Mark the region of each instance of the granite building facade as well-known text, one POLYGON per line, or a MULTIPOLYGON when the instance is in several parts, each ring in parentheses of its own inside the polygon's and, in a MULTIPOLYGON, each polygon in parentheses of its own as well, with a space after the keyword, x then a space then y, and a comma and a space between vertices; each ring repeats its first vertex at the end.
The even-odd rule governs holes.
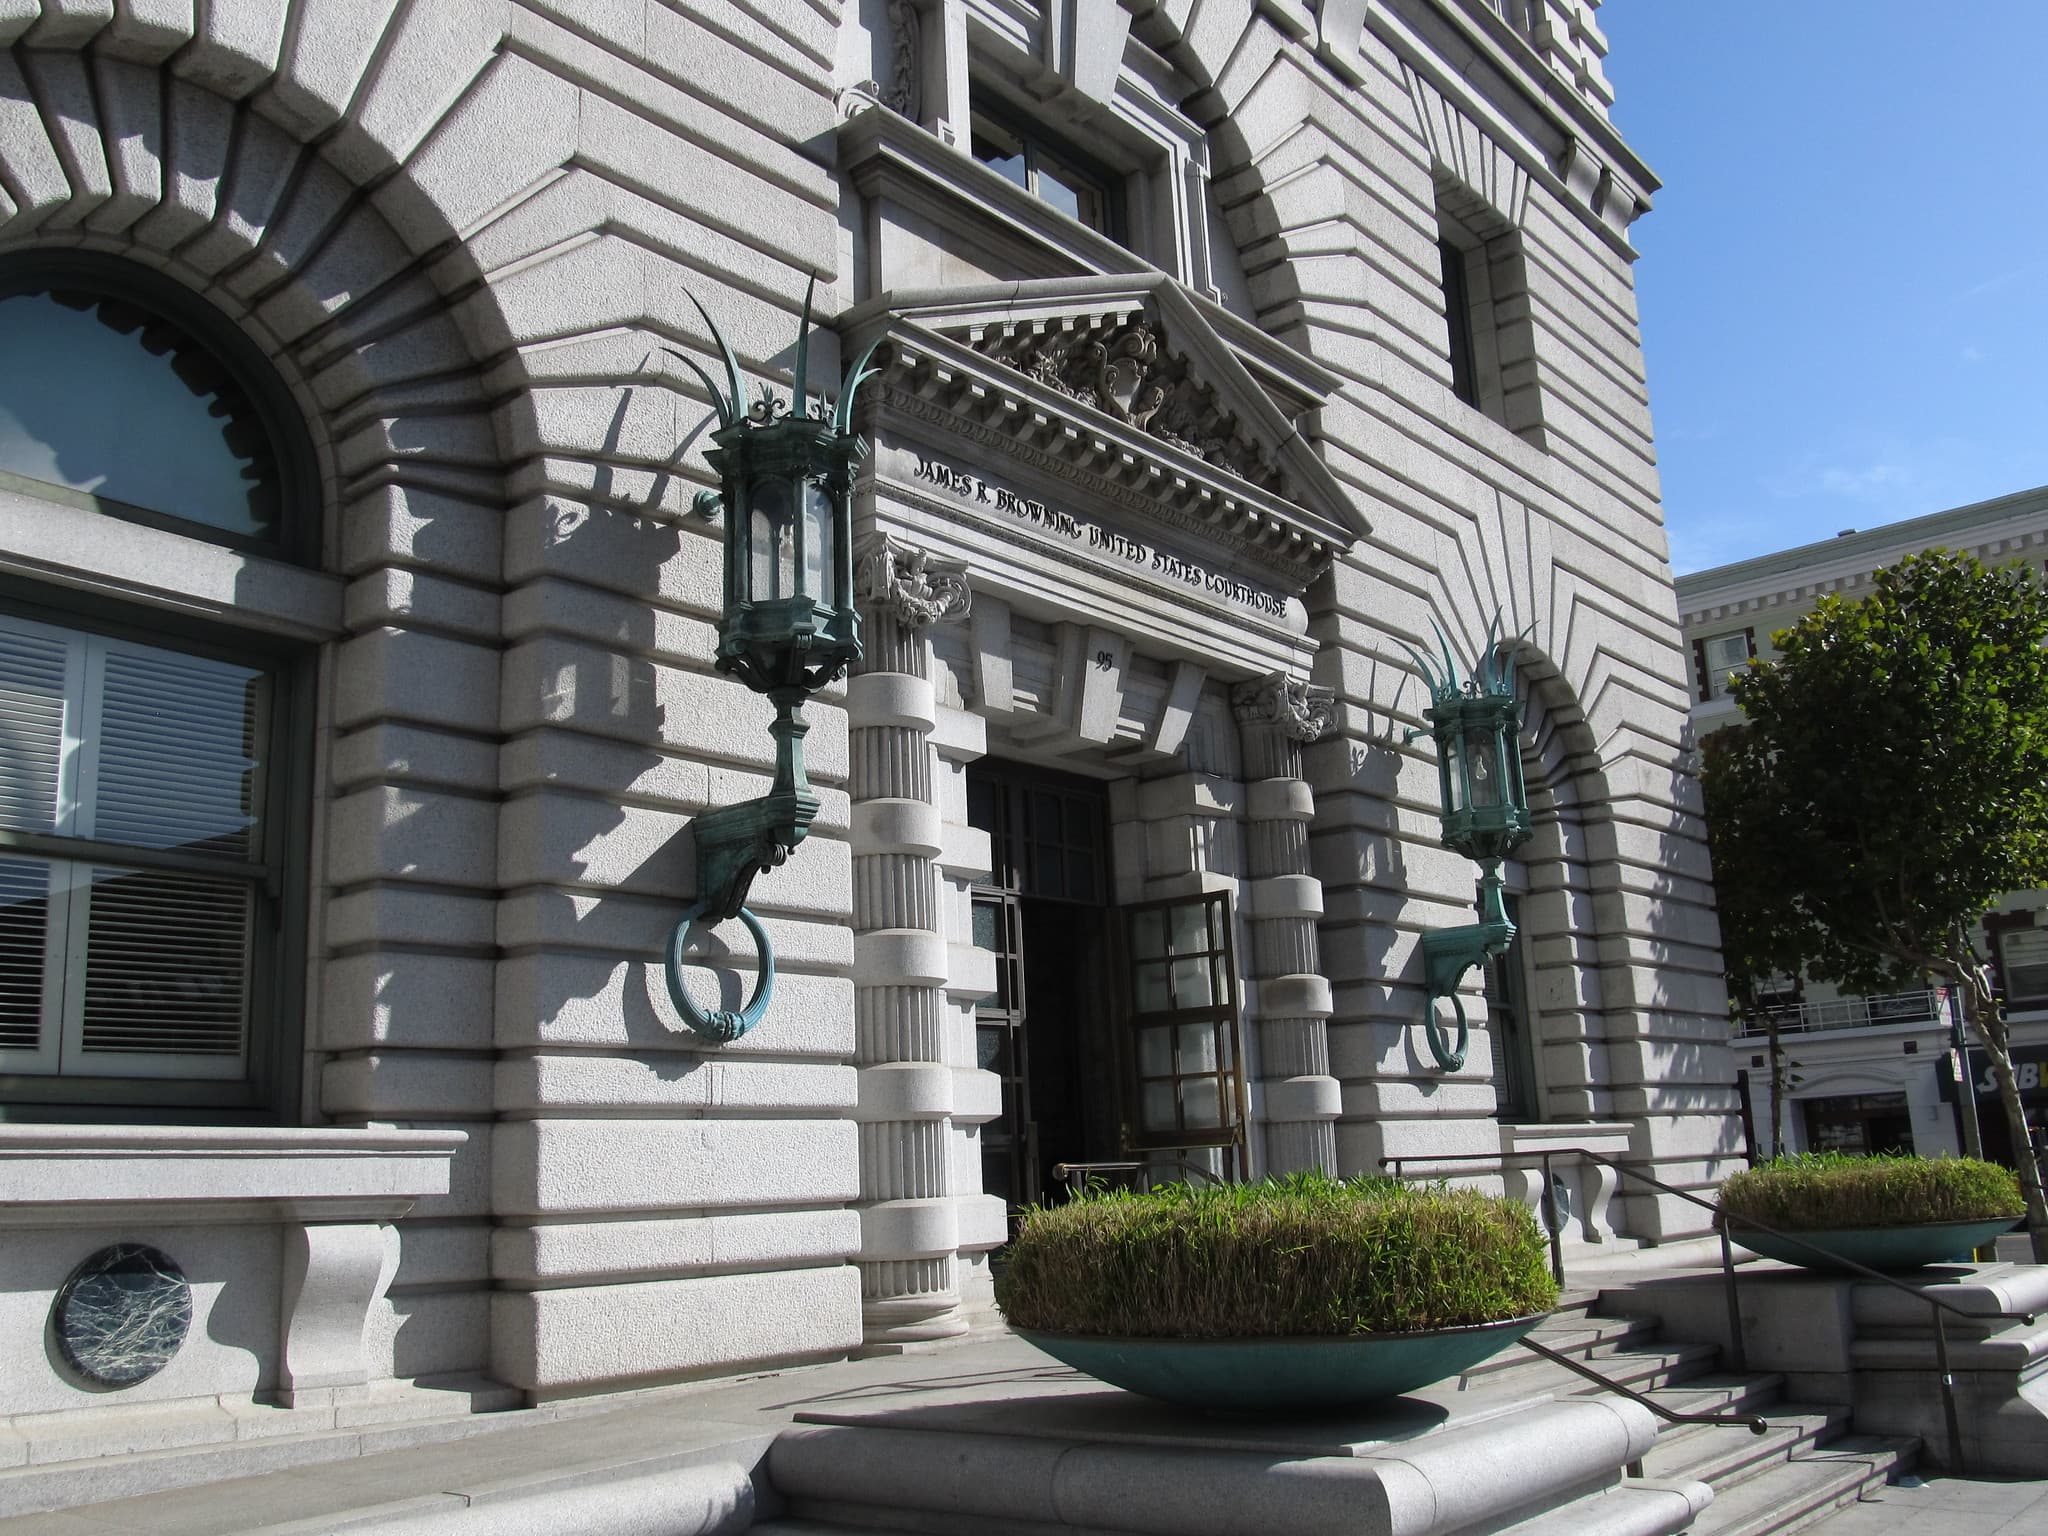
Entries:
MULTIPOLYGON (((56 3, 0 9, 0 691, 13 758, 2 766, 0 1375, 23 1457, 119 1443, 126 1404, 207 1417, 207 1434, 545 1400, 952 1336, 984 1321, 1008 1204, 1058 1191, 1057 1163, 1150 1163, 1227 1175, 1560 1145, 1605 1149, 1686 1188, 1713 1183, 1740 1142, 1697 789, 1680 769, 1689 698, 1660 517, 1627 233, 1656 183, 1610 124, 1595 0, 859 0, 56 3), (814 276, 828 331, 811 350, 814 389, 876 341, 855 520, 866 655, 811 707, 810 770, 824 805, 809 841, 753 888, 782 976, 766 1022, 726 1047, 683 1030, 663 989, 662 945, 694 882, 688 823, 762 789, 772 758, 765 702, 711 670, 722 528, 693 510, 706 470, 708 312, 752 378, 789 388, 798 309, 814 276), (1522 937, 1467 1007, 1485 1019, 1465 1068, 1441 1072, 1424 1046, 1420 934, 1470 919, 1474 867, 1438 846, 1436 769, 1410 646, 1479 653, 1494 620, 1523 633, 1524 758, 1537 832, 1507 871, 1522 937), (126 1244, 168 1256, 189 1286, 191 1326, 155 1373, 111 1398, 48 1351, 54 1295, 89 1257, 126 1244)), ((1685 1206, 1574 1172, 1574 1236, 1654 1242, 1698 1230, 1685 1206)), ((688 980, 708 998, 748 983, 752 946, 731 926, 695 946, 688 980)))

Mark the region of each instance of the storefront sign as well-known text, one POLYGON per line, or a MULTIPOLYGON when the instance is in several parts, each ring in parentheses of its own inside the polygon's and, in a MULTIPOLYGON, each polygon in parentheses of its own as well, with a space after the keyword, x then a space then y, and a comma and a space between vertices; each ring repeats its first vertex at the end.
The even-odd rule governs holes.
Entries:
MULTIPOLYGON (((2031 1102, 2048 1101, 2048 1047, 2014 1048, 2011 1053, 2016 1084, 2022 1097, 2031 1102)), ((1967 1052, 1969 1066, 1978 1099, 1994 1099, 1998 1092, 1997 1081, 1987 1053, 1981 1049, 1972 1049, 1967 1052)), ((1938 1089, 1943 1100, 1952 1100, 1954 1095, 1954 1070, 1952 1062, 1955 1053, 1951 1050, 1948 1061, 1944 1061, 1938 1089)))
POLYGON ((1271 617, 1281 617, 1286 611, 1285 600, 1240 580, 1038 500, 1026 497, 920 452, 913 478, 939 487, 962 500, 1012 518, 1144 571, 1244 606, 1271 617))

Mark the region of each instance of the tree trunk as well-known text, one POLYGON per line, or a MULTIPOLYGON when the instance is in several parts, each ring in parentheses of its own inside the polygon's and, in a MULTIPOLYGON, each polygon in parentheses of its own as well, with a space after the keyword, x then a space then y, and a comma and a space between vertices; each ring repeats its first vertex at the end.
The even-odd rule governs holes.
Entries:
MULTIPOLYGON (((2010 1057, 2008 1030, 1984 972, 1972 965, 1960 979, 1969 1005, 1970 1021, 1988 1054, 2012 1141, 2014 1161, 2025 1198, 2029 1234, 2035 1263, 2048 1263, 2048 1196, 2044 1196, 2041 1172, 2028 1131, 2024 1109, 2010 1057)), ((1970 1080, 1959 1085, 1959 1092, 1976 1093, 1975 1080, 1968 1074, 1966 1059, 1964 1076, 1970 1080)))

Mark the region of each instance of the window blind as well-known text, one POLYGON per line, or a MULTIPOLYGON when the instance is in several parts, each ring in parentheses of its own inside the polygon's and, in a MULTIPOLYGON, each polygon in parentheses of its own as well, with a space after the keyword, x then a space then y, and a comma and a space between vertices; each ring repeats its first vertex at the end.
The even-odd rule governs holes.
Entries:
POLYGON ((268 674, 246 665, 0 616, 0 828, 45 839, 0 855, 0 1071, 131 1077, 234 1077, 247 1063, 265 738, 270 694, 268 674), (177 854, 196 868, 135 867, 99 851, 91 860, 63 858, 64 838, 177 854))
POLYGON ((61 634, 0 628, 0 826, 30 832, 59 831, 60 795, 69 671, 73 648, 61 634))
POLYGON ((90 835, 100 840, 154 848, 189 847, 245 857, 250 851, 253 825, 254 747, 262 675, 247 668, 168 652, 109 646, 95 669, 98 706, 82 802, 91 819, 90 835))
POLYGON ((31 1069, 41 1057, 54 1056, 55 1034, 47 1015, 45 976, 49 968, 52 931, 49 866, 38 860, 0 858, 0 1063, 17 1070, 31 1069))

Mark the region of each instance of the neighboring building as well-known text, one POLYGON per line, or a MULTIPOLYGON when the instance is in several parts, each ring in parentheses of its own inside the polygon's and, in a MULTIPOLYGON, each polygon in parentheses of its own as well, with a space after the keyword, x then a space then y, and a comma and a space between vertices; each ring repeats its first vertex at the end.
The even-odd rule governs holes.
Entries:
MULTIPOLYGON (((1609 124, 1594 0, 1276 0, 613 4, 213 2, 201 7, 8 6, 0 23, 0 908, 0 1403, 24 1436, 86 1411, 122 1444, 121 1405, 183 1403, 244 1434, 252 1399, 349 1420, 587 1394, 945 1337, 985 1319, 1007 1205, 1052 1191, 1058 1161, 1373 1172, 1381 1158, 1595 1144, 1687 1189, 1714 1184, 1741 1144, 1696 785, 1681 769, 1688 679, 1667 568, 1627 237, 1655 182, 1609 124), (820 278, 816 381, 879 338, 856 501, 867 659, 810 707, 809 768, 824 805, 809 841, 753 889, 782 970, 767 1021, 723 1048, 684 1030, 663 986, 663 944, 693 884, 691 818, 760 792, 772 760, 765 702, 711 669, 723 529, 692 511, 706 471, 708 311, 756 380, 788 389, 799 305, 820 278), (1538 830, 1508 874, 1524 928, 1460 1072, 1437 1071, 1424 1042, 1420 934, 1471 919, 1475 869, 1440 847, 1435 762, 1410 655, 1440 623, 1469 663, 1495 619, 1527 631, 1525 763, 1538 830), (116 1395, 92 1390, 90 1284, 53 1323, 52 1296, 92 1254, 158 1305, 116 1395)), ((1701 1230, 1695 1207, 1593 1179, 1573 1191, 1585 1234, 1656 1241, 1701 1230)), ((706 996, 749 980, 751 942, 733 925, 689 975, 706 996)))
MULTIPOLYGON (((1948 998, 1933 985, 1881 997, 1847 995, 1824 983, 1781 978, 1759 994, 1763 1008, 1741 1023, 1733 1045, 1757 1150, 1768 1153, 1770 1055, 1762 1011, 1767 1008, 1780 1024, 1786 1150, 1876 1151, 1896 1147, 1929 1155, 1962 1151, 1948 998)), ((1736 721, 1740 712, 1727 691, 1728 677, 1752 656, 1771 658, 1773 634, 1793 626, 1826 592, 1856 597, 1875 571, 1936 546, 1974 555, 1987 565, 2048 564, 2048 486, 1687 575, 1676 582, 1684 634, 1692 654, 1695 734, 1701 737, 1736 721)), ((2048 1093, 2041 1079, 2048 1047, 2048 892, 2027 890, 2003 898, 1978 932, 1979 949, 1991 966, 2013 1027, 2014 1056, 2038 1141, 2048 1093)), ((1986 1153, 2008 1156, 2011 1137, 1980 1051, 1965 1068, 1978 1083, 1979 1116, 1986 1153)))

